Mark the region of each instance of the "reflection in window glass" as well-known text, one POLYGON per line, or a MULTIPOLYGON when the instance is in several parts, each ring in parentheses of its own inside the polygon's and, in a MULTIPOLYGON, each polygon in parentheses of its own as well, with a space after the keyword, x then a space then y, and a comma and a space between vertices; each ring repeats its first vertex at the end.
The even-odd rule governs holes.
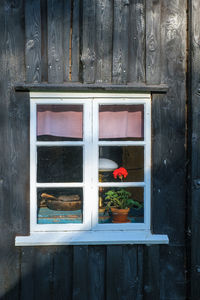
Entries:
POLYGON ((99 110, 99 139, 102 140, 106 139, 107 140, 144 140, 144 105, 100 105, 99 110))
POLYGON ((123 187, 118 188, 112 187, 99 187, 99 223, 103 224, 106 223, 144 223, 144 193, 143 188, 139 187, 127 187, 123 188, 123 187))
POLYGON ((83 138, 82 122, 83 122, 83 105, 37 105, 37 141, 51 141, 74 140, 82 140, 83 138))
POLYGON ((59 147, 38 147, 37 150, 38 157, 37 166, 37 182, 83 182, 83 151, 82 147, 78 146, 64 147, 59 147))
POLYGON ((82 188, 39 188, 37 191, 37 224, 54 224, 75 223, 82 223, 83 217, 83 193, 82 188))

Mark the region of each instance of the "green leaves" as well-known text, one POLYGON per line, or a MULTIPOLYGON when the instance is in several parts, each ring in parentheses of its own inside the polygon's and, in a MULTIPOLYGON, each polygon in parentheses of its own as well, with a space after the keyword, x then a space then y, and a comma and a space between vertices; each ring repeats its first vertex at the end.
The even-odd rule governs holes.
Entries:
POLYGON ((126 209, 131 207, 134 206, 138 208, 142 207, 142 204, 137 201, 138 200, 134 200, 131 198, 131 193, 125 190, 126 189, 121 189, 115 190, 113 189, 108 191, 104 194, 106 195, 105 200, 107 201, 106 210, 107 210, 112 206, 113 206, 120 209, 126 209))

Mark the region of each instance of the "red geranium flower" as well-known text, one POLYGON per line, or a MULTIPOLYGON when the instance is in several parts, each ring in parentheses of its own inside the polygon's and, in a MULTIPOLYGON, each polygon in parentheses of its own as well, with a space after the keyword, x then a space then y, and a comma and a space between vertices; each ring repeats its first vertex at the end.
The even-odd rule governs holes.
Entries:
POLYGON ((122 167, 119 168, 114 170, 113 173, 114 178, 117 179, 118 176, 122 181, 122 179, 127 177, 128 173, 126 169, 122 167))

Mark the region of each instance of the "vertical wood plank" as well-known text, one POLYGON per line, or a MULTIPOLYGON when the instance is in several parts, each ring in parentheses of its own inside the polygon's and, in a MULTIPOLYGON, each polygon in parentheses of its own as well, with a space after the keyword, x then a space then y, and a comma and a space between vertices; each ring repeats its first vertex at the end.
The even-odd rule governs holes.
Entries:
POLYGON ((25 14, 26 48, 26 81, 30 83, 31 82, 36 83, 41 81, 41 23, 40 4, 40 0, 32 1, 34 0, 29 0, 25 2, 25 14))
POLYGON ((128 58, 128 32, 129 20, 128 16, 129 12, 129 4, 128 0, 127 2, 123 0, 114 0, 114 20, 113 27, 114 25, 113 32, 113 60, 112 79, 113 83, 122 83, 126 84, 127 80, 128 58))
POLYGON ((191 229, 191 243, 188 245, 191 246, 191 257, 187 260, 191 264, 189 272, 190 278, 190 286, 189 296, 195 300, 200 299, 200 253, 199 249, 200 231, 199 225, 200 205, 200 191, 199 187, 200 169, 200 131, 199 133, 200 123, 199 115, 200 107, 200 59, 199 61, 200 53, 200 25, 199 20, 200 2, 196 0, 192 0, 189 4, 190 19, 189 26, 190 41, 189 56, 190 69, 189 70, 189 83, 190 87, 189 94, 189 101, 191 117, 190 123, 192 130, 189 131, 189 137, 190 147, 187 152, 190 154, 191 164, 190 175, 191 177, 190 182, 191 186, 188 192, 189 196, 188 211, 188 218, 190 222, 188 229, 189 233, 191 229))
POLYGON ((128 66, 128 81, 133 83, 134 82, 145 82, 145 68, 146 64, 145 53, 146 48, 145 43, 145 26, 146 22, 145 17, 145 0, 130 0, 129 16, 130 22, 128 34, 129 41, 128 66))
POLYGON ((109 299, 122 300, 121 296, 122 296, 121 286, 122 274, 122 267, 123 269, 122 262, 122 246, 107 246, 107 255, 106 260, 107 258, 106 267, 107 272, 106 277, 106 299, 109 299))
POLYGON ((73 81, 78 82, 80 79, 80 28, 81 4, 80 0, 73 0, 73 13, 72 32, 72 41, 71 60, 71 64, 72 62, 71 69, 71 81, 73 81))
POLYGON ((54 291, 53 286, 54 282, 53 273, 53 255, 50 250, 52 250, 48 247, 34 247, 34 270, 35 277, 34 284, 34 291, 35 299, 39 300, 46 299, 50 299, 50 300, 54 299, 54 291))
POLYGON ((95 79, 95 1, 91 0, 83 0, 83 16, 82 37, 82 45, 83 43, 82 50, 81 60, 83 67, 83 82, 86 83, 94 83, 95 79))
POLYGON ((63 1, 49 0, 48 0, 47 5, 48 3, 48 82, 51 83, 62 83, 63 81, 63 1))
POLYGON ((69 81, 70 79, 70 38, 71 20, 71 0, 65 0, 64 3, 64 9, 63 32, 63 49, 64 67, 64 81, 69 81))
POLYGON ((107 274, 106 281, 107 285, 106 292, 107 299, 131 300, 134 299, 140 300, 143 299, 143 270, 142 272, 143 264, 142 266, 143 257, 139 253, 143 251, 141 247, 138 252, 138 246, 107 246, 107 274))
POLYGON ((20 272, 21 270, 20 283, 20 300, 24 300, 28 299, 33 300, 35 299, 35 289, 37 288, 35 285, 35 275, 34 271, 35 255, 35 251, 34 247, 23 247, 25 248, 21 248, 21 265, 20 272))
POLYGON ((112 41, 113 19, 113 5, 112 1, 108 0, 97 0, 96 3, 96 82, 99 83, 103 82, 107 83, 111 82, 112 76, 112 41))
POLYGON ((160 247, 161 246, 158 245, 154 246, 145 246, 144 251, 144 266, 145 270, 144 275, 144 299, 151 299, 160 300, 160 253, 159 249, 160 247))
POLYGON ((48 38, 47 19, 47 0, 40 0, 41 6, 41 55, 42 59, 41 64, 42 69, 41 73, 41 81, 44 82, 48 82, 48 38))
POLYGON ((88 300, 89 296, 88 291, 88 246, 74 246, 73 255, 73 295, 72 299, 75 300, 88 300))
MULTIPOLYGON (((187 299, 185 277, 186 273, 184 269, 185 257, 185 247, 177 246, 167 247, 163 245, 160 248, 160 298, 157 298, 162 300, 169 299, 187 299)), ((194 298, 189 298, 192 299, 194 298)))
POLYGON ((88 263, 88 280, 89 300, 104 300, 105 298, 105 280, 106 274, 105 267, 105 255, 106 255, 104 246, 90 246, 89 248, 88 263))
MULTIPOLYGON (((18 300, 20 291, 20 251, 14 245, 14 238, 18 231, 23 231, 21 218, 19 221, 18 214, 21 207, 20 200, 20 195, 24 199, 20 189, 23 185, 24 173, 20 179, 19 174, 19 162, 22 161, 19 157, 20 153, 16 153, 16 149, 21 135, 16 129, 17 116, 13 114, 17 112, 16 107, 15 96, 12 85, 16 78, 20 81, 24 81, 25 77, 24 44, 25 46, 24 12, 23 1, 10 1, 6 0, 0 2, 0 50, 1 64, 0 80, 1 84, 0 103, 0 117, 1 123, 0 146, 0 190, 1 194, 0 207, 0 292, 0 298, 9 300, 14 299, 18 300), (19 179, 19 186, 15 185, 19 179)), ((21 112, 18 115, 20 119, 19 123, 21 124, 21 112)), ((18 130, 21 126, 17 124, 18 130)))
POLYGON ((73 274, 73 249, 71 246, 63 247, 65 246, 61 247, 56 247, 56 251, 54 251, 53 262, 53 285, 54 295, 53 300, 60 300, 64 299, 71 300, 72 298, 72 290, 73 282, 72 284, 73 274))
POLYGON ((161 76, 160 69, 160 63, 161 65, 160 56, 160 26, 161 6, 161 2, 158 0, 150 0, 146 1, 146 82, 152 84, 159 84, 160 82, 160 74, 161 76))
POLYGON ((153 125, 153 190, 153 204, 161 206, 160 198, 164 205, 162 209, 163 214, 156 217, 156 207, 154 207, 153 224, 153 230, 159 232, 168 233, 170 242, 182 245, 184 244, 185 236, 184 228, 185 218, 185 167, 184 163, 186 158, 185 147, 185 106, 186 92, 185 94, 186 84, 185 72, 186 64, 186 0, 182 3, 178 0, 170 0, 166 1, 162 1, 162 18, 161 22, 162 42, 162 58, 166 62, 165 66, 162 70, 167 83, 169 84, 169 92, 164 96, 153 96, 153 113, 152 117, 153 125))

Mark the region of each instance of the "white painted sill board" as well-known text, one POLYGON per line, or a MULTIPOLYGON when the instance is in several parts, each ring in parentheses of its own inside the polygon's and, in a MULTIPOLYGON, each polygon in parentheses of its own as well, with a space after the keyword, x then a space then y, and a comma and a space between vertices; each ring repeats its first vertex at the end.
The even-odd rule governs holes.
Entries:
POLYGON ((168 244, 169 240, 167 235, 152 234, 149 230, 141 231, 133 231, 135 232, 127 231, 102 231, 104 232, 98 231, 99 232, 94 231, 60 232, 33 232, 28 236, 16 236, 15 241, 15 246, 37 246, 64 245, 95 245, 118 244, 168 244))

